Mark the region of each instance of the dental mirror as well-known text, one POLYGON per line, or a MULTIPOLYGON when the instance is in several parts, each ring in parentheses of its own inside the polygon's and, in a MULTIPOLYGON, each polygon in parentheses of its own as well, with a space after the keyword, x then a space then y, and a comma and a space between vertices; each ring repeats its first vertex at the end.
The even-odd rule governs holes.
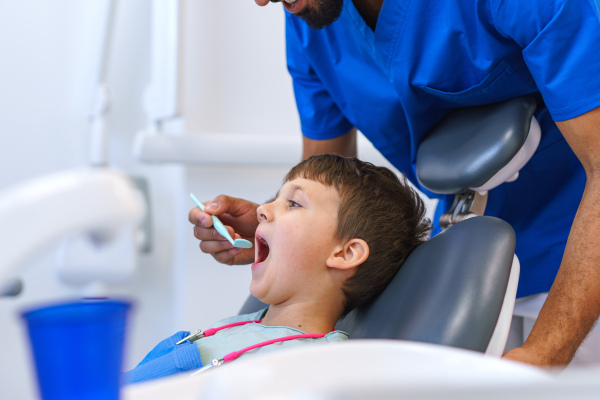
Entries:
MULTIPOLYGON (((233 239, 230 235, 228 231, 221 221, 215 216, 211 215, 214 227, 217 231, 220 234, 224 237, 235 247, 248 249, 253 247, 252 242, 244 239, 233 239)), ((204 212, 204 205, 190 192, 190 197, 199 208, 204 212)))

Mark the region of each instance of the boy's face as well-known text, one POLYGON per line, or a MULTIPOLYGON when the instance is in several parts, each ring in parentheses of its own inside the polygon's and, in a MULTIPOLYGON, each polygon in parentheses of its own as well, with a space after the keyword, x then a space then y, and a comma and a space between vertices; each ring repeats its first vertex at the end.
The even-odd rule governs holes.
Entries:
POLYGON ((298 301, 315 299, 315 294, 321 295, 320 289, 328 275, 325 263, 339 243, 336 237, 340 196, 334 187, 328 187, 316 181, 298 178, 284 184, 274 201, 260 206, 257 211, 259 222, 255 239, 255 262, 252 266, 252 279, 250 287, 251 293, 265 303, 280 304, 289 301, 298 301))

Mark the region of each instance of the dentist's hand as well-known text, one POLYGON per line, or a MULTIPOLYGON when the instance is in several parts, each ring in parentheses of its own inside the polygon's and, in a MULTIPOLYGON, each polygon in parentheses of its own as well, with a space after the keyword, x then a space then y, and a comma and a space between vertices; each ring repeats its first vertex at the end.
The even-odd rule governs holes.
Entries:
POLYGON ((234 239, 241 238, 254 242, 256 229, 258 225, 257 212, 258 204, 246 200, 223 195, 219 195, 211 201, 204 203, 206 213, 195 207, 189 212, 189 221, 194 225, 194 236, 201 241, 200 248, 202 252, 210 254, 219 262, 230 265, 237 264, 248 264, 254 262, 255 252, 254 247, 250 249, 236 248, 213 228, 211 215, 217 215, 234 239))
POLYGON ((552 362, 551 357, 545 356, 544 351, 540 352, 537 348, 532 348, 526 344, 522 345, 524 346, 514 348, 505 353, 502 357, 503 359, 508 360, 515 361, 528 364, 547 369, 552 368, 556 369, 560 368, 564 368, 566 365, 559 366, 552 362))

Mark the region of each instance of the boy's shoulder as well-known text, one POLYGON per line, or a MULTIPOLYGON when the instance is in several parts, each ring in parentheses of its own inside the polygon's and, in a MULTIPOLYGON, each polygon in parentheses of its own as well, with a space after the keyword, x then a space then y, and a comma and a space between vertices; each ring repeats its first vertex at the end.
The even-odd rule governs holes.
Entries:
POLYGON ((268 309, 269 308, 265 308, 256 312, 248 314, 237 315, 226 318, 216 322, 209 327, 214 328, 237 322, 252 321, 262 320, 268 309))

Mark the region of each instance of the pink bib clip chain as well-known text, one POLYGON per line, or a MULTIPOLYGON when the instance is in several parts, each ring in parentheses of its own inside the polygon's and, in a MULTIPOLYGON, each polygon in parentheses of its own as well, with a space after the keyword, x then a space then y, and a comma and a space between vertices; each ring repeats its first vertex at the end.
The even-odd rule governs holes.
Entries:
MULTIPOLYGON (((258 343, 248 347, 227 354, 221 359, 215 359, 209 364, 201 368, 192 375, 194 375, 209 368, 215 367, 234 360, 244 353, 257 348, 280 342, 297 339, 312 338, 321 338, 325 336, 325 334, 298 334, 270 340, 258 343)), ((263 320, 258 320, 254 321, 245 321, 228 324, 220 327, 207 329, 207 331, 197 330, 176 343, 178 345, 186 341, 193 342, 204 337, 212 336, 217 332, 221 330, 250 323, 259 323, 263 320)))
POLYGON ((250 323, 259 323, 263 320, 257 320, 253 321, 245 321, 228 324, 220 327, 207 329, 204 333, 203 331, 199 329, 177 342, 176 345, 178 345, 187 341, 194 342, 199 339, 213 335, 217 332, 221 330, 250 323))

